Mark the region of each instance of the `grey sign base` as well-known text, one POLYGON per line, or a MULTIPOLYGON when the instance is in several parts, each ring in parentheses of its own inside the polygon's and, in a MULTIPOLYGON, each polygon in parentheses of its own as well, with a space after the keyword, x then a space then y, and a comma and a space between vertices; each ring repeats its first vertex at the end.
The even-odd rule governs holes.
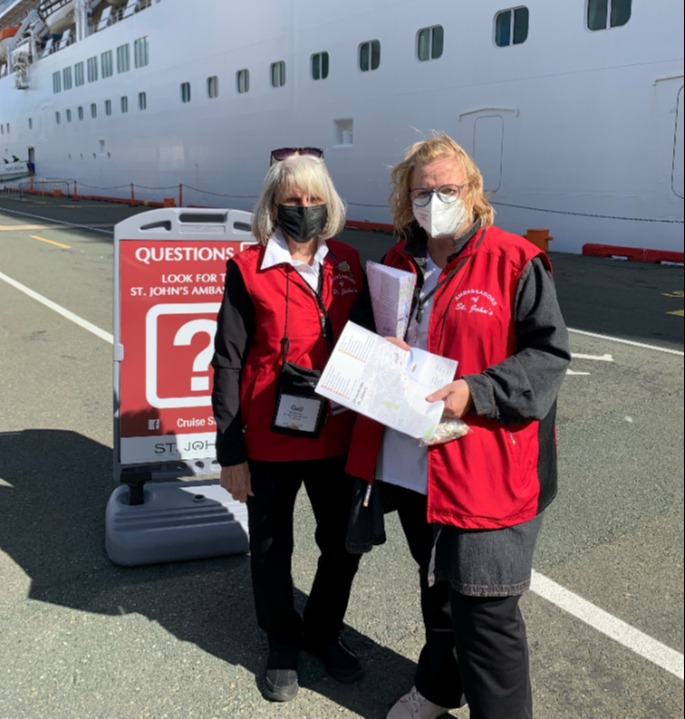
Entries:
POLYGON ((106 510, 106 552, 114 563, 125 566, 135 566, 246 553, 249 547, 246 505, 233 500, 229 493, 220 487, 218 480, 151 482, 144 484, 144 504, 129 505, 129 486, 121 485, 111 495, 106 510))

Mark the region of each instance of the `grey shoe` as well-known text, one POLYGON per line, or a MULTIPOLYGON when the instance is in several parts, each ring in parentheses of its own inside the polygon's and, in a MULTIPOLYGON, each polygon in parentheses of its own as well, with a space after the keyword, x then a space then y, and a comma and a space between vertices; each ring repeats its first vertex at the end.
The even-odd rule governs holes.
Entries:
POLYGON ((266 669, 264 695, 268 700, 276 702, 287 702, 292 700, 296 697, 299 688, 297 671, 291 669, 266 669))
POLYGON ((268 700, 276 702, 288 702, 295 698, 299 690, 297 670, 298 657, 299 651, 290 647, 272 646, 268 657, 264 685, 264 695, 268 700))
POLYGON ((450 710, 432 702, 426 698, 413 686, 409 692, 398 700, 388 713, 386 719, 436 719, 442 716, 450 710))

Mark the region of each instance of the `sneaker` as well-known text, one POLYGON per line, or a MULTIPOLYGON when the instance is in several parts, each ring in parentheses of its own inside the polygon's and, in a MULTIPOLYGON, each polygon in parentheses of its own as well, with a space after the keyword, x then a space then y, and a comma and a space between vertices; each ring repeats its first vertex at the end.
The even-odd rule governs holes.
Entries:
POLYGON ((305 641, 304 647, 306 651, 320 659, 323 663, 329 675, 338 681, 344 683, 353 683, 362 678, 364 671, 355 652, 345 645, 340 637, 336 635, 334 639, 324 644, 319 644, 305 641))
POLYGON ((268 700, 276 702, 285 702, 293 700, 298 692, 299 687, 298 683, 297 666, 298 652, 293 650, 273 648, 269 653, 265 675, 264 694, 268 700))
POLYGON ((448 708, 443 707, 436 704, 425 698, 414 686, 409 693, 400 698, 388 713, 386 719, 436 719, 444 714, 448 712, 448 708))

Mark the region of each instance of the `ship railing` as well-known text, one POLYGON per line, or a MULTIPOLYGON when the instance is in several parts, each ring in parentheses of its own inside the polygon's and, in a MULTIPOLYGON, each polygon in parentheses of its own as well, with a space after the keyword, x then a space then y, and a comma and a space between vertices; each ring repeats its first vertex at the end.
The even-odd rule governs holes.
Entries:
POLYGON ((131 183, 124 185, 101 187, 84 184, 73 179, 32 177, 26 180, 14 182, 1 188, 5 192, 11 194, 49 196, 77 201, 82 200, 112 202, 136 207, 140 206, 159 207, 203 207, 212 208, 238 204, 244 207, 252 207, 257 199, 257 195, 245 195, 225 194, 184 184, 161 186, 148 186, 131 183))
POLYGON ((63 179, 47 179, 30 177, 30 178, 2 188, 6 193, 19 195, 20 199, 25 195, 31 195, 61 197, 71 197, 74 181, 63 179))
POLYGON ((106 6, 96 25, 90 29, 98 32, 113 24, 121 21, 145 9, 151 7, 153 0, 127 0, 126 5, 115 10, 112 6, 106 6))
POLYGON ((153 0, 127 0, 127 4, 122 8, 120 8, 117 12, 118 19, 122 19, 130 16, 151 6, 153 0))

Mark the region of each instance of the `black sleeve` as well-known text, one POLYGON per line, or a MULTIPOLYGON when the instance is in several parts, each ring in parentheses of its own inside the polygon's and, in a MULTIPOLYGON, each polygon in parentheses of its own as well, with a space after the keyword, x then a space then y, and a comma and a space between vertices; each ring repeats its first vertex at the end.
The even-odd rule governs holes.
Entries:
POLYGON ((212 400, 213 411, 217 427, 216 451, 218 463, 222 466, 232 466, 246 461, 247 457, 244 444, 240 414, 240 380, 242 368, 254 335, 255 317, 254 307, 248 293, 240 270, 234 262, 228 261, 227 266, 224 294, 217 320, 217 329, 215 337, 215 350, 212 362, 214 377, 212 400))
POLYGON ((518 284, 515 301, 515 329, 517 348, 512 356, 479 374, 464 377, 470 388, 476 414, 490 417, 504 423, 533 419, 542 419, 547 416, 558 394, 571 358, 566 327, 558 302, 552 276, 540 258, 534 258, 528 265, 518 284))

